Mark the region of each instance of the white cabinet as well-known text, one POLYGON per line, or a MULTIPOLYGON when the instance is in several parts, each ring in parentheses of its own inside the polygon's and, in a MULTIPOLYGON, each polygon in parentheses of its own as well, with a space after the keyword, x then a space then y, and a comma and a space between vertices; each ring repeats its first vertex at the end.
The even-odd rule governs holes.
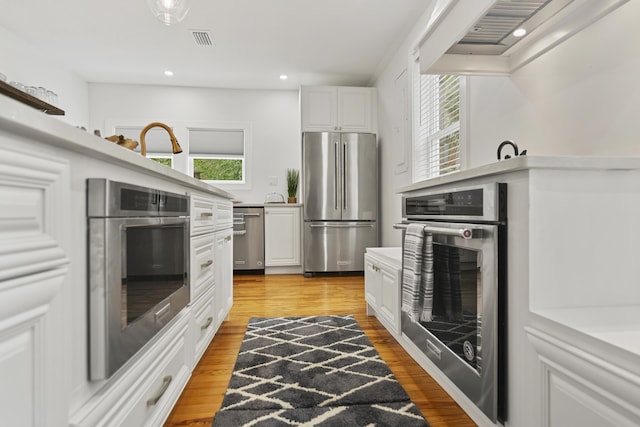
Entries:
POLYGON ((67 425, 68 400, 65 344, 67 340, 68 324, 64 296, 68 289, 68 242, 70 226, 67 213, 71 196, 69 164, 67 160, 47 155, 0 132, 0 148, 4 154, 0 157, 0 379, 0 410, 3 425, 37 426, 44 425, 67 425))
POLYGON ((226 229, 215 233, 216 284, 215 289, 215 330, 226 319, 233 304, 233 229, 226 229))
POLYGON ((351 132, 376 133, 376 122, 377 118, 376 103, 376 88, 359 87, 314 86, 302 86, 301 91, 302 132, 325 131, 351 132))
POLYGON ((367 314, 374 314, 389 331, 395 334, 400 334, 401 274, 401 248, 367 248, 365 255, 365 298, 367 305, 367 314))
POLYGON ((209 288, 195 304, 193 304, 192 311, 193 325, 192 325, 194 341, 194 361, 193 365, 195 366, 202 356, 208 345, 211 341, 216 331, 216 327, 215 320, 216 316, 215 303, 215 286, 209 288))
POLYGON ((286 207, 265 207, 265 218, 264 222, 265 232, 265 267, 282 266, 296 266, 301 264, 301 218, 300 207, 286 207))
POLYGON ((617 365, 614 359, 603 359, 591 353, 589 344, 579 339, 571 343, 565 338, 560 338, 533 327, 526 327, 527 333, 536 350, 538 374, 541 382, 533 401, 539 405, 542 427, 558 427, 578 425, 586 427, 607 427, 640 426, 640 407, 638 401, 640 394, 640 376, 617 365))
POLYGON ((192 193, 191 196, 191 210, 190 214, 191 228, 191 234, 192 236, 214 231, 216 222, 215 220, 216 206, 213 197, 192 193))

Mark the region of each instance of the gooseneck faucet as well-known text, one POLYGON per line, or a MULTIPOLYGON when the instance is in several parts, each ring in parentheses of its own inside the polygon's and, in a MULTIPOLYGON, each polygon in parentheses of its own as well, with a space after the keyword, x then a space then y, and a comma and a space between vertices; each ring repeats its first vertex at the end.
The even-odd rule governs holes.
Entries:
POLYGON ((140 136, 141 152, 142 156, 146 156, 146 150, 145 135, 151 128, 156 127, 161 127, 165 129, 169 134, 172 146, 172 150, 174 154, 177 154, 183 152, 171 128, 165 124, 160 122, 152 122, 144 128, 141 132, 140 136))
MULTIPOLYGON (((517 146, 514 142, 510 140, 506 140, 501 143, 498 147, 497 152, 497 159, 501 161, 501 152, 505 145, 510 145, 513 147, 514 151, 514 156, 518 156, 519 155, 519 151, 517 146)), ((506 155, 505 155, 504 159, 508 159, 512 156, 506 155)))

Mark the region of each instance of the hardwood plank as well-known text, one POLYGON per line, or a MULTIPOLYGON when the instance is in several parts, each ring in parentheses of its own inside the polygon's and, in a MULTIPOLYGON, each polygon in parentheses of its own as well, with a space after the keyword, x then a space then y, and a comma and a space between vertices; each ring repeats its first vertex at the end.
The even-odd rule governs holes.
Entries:
POLYGON ((192 427, 210 426, 214 415, 221 405, 249 319, 253 317, 266 317, 347 314, 352 314, 396 377, 433 427, 451 426, 456 427, 467 427, 476 425, 436 382, 415 362, 378 321, 375 317, 367 316, 364 295, 364 281, 362 276, 346 276, 305 278, 301 275, 286 275, 246 276, 234 276, 234 302, 228 321, 224 322, 198 364, 189 382, 165 423, 165 427, 187 426, 192 427))

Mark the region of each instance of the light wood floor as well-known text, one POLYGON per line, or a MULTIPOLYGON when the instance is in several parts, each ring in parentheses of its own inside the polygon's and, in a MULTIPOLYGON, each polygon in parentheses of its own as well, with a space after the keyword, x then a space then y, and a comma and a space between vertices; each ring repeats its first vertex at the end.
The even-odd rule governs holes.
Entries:
POLYGON ((321 277, 305 278, 301 275, 238 276, 234 277, 234 301, 229 320, 222 325, 200 361, 184 391, 166 422, 164 427, 185 426, 210 426, 214 415, 221 405, 244 333, 250 317, 269 317, 344 314, 352 314, 396 377, 433 427, 446 426, 463 427, 476 425, 448 395, 404 350, 374 317, 367 316, 364 298, 364 282, 362 276, 321 277))

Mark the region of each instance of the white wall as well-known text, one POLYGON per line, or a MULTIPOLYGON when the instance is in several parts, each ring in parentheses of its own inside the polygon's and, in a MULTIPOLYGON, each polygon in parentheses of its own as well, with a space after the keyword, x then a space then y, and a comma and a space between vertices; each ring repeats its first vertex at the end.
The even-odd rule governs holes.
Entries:
POLYGON ((74 126, 87 126, 88 120, 88 84, 80 77, 66 70, 63 64, 59 63, 53 53, 40 51, 28 43, 18 38, 8 30, 0 25, 0 71, 7 76, 7 81, 17 81, 30 86, 42 86, 57 93, 59 98, 58 107, 65 111, 65 116, 53 116, 74 126))
POLYGON ((171 126, 171 121, 216 122, 251 122, 252 140, 251 182, 248 189, 240 189, 231 185, 219 186, 234 194, 241 201, 251 203, 263 203, 268 192, 280 192, 286 197, 286 168, 301 168, 301 142, 298 91, 239 90, 229 89, 216 89, 91 83, 89 88, 90 130, 99 129, 104 136, 111 135, 112 129, 105 129, 105 121, 116 122, 120 119, 130 121, 138 119, 144 124, 154 121, 161 121, 171 126), (269 177, 277 177, 277 186, 269 185, 269 177))
MULTIPOLYGON (((637 47, 640 42, 640 28, 637 24, 640 13, 640 1, 630 1, 613 12, 509 76, 504 77, 474 76, 469 79, 469 148, 468 167, 472 168, 497 161, 496 148, 505 139, 513 139, 521 149, 527 149, 529 155, 571 155, 640 156, 640 88, 635 81, 635 76, 640 75, 640 57, 637 53, 637 47)), ((399 246, 401 242, 400 233, 391 230, 392 224, 400 219, 400 200, 395 191, 400 187, 411 183, 411 161, 407 162, 410 170, 397 175, 394 166, 402 152, 394 140, 394 128, 397 124, 397 104, 398 88, 394 87, 393 80, 407 64, 410 48, 427 25, 428 17, 422 17, 405 42, 380 74, 376 84, 379 100, 379 123, 382 164, 381 170, 382 208, 381 233, 383 246, 399 246)))
POLYGON ((434 3, 432 3, 419 20, 417 24, 380 73, 375 83, 378 97, 378 135, 380 158, 380 209, 379 226, 381 239, 380 246, 401 246, 401 232, 392 228, 393 224, 401 221, 401 202, 400 195, 396 193, 398 188, 411 184, 412 175, 411 162, 411 137, 410 84, 411 80, 409 51, 424 31, 429 21, 434 3), (402 82, 406 82, 405 88, 401 86, 402 82), (403 96, 403 89, 408 97, 403 96))

